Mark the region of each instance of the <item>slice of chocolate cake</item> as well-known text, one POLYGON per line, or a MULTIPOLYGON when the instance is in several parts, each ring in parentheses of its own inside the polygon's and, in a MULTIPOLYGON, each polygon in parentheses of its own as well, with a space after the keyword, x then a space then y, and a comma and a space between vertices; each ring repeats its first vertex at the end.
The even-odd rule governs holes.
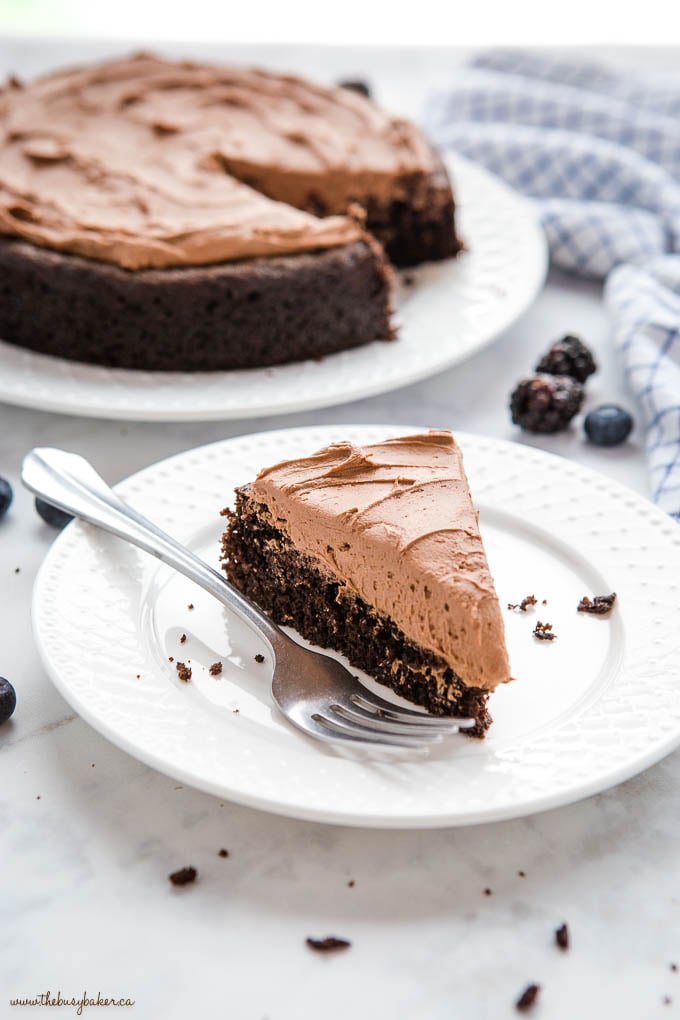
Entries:
POLYGON ((511 679, 501 611, 488 564, 459 449, 450 431, 432 431, 360 447, 347 443, 335 443, 308 457, 287 461, 261 471, 252 484, 237 490, 235 510, 224 510, 229 522, 223 538, 223 566, 230 580, 279 623, 291 625, 310 641, 345 654, 351 663, 401 695, 434 713, 475 718, 474 735, 482 736, 491 722, 486 703, 493 688, 511 679))

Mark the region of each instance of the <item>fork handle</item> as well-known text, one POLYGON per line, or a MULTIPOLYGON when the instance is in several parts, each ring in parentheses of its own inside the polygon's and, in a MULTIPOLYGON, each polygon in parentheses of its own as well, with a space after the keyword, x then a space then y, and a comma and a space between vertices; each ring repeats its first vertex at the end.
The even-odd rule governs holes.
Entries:
POLYGON ((280 628, 222 575, 116 495, 86 460, 78 455, 52 448, 35 448, 24 458, 21 477, 26 488, 55 506, 146 551, 202 587, 259 632, 275 654, 277 647, 289 640, 280 628))

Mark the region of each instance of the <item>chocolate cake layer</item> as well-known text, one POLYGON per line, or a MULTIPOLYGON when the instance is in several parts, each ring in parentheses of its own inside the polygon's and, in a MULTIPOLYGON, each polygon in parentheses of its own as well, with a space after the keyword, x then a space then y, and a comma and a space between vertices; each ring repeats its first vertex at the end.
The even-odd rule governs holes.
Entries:
POLYGON ((229 523, 222 540, 223 566, 230 580, 279 623, 293 626, 306 638, 316 644, 342 652, 352 664, 404 697, 436 714, 474 718, 477 726, 466 733, 482 737, 492 721, 487 709, 488 691, 467 686, 441 658, 412 641, 386 616, 378 612, 312 557, 298 551, 287 536, 267 522, 267 509, 251 499, 247 487, 237 491, 235 511, 224 511, 229 523))
POLYGON ((389 268, 379 247, 368 239, 318 252, 262 258, 210 266, 129 271, 110 264, 37 247, 26 242, 0 237, 0 339, 41 353, 101 365, 142 370, 201 371, 252 368, 314 358, 394 335, 389 319, 389 268))

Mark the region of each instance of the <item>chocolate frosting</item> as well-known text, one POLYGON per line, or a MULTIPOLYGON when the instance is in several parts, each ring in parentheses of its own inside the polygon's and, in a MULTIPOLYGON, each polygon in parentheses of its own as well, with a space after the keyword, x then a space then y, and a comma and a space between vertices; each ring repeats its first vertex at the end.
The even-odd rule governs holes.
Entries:
POLYGON ((356 448, 349 442, 332 444, 310 457, 283 462, 261 472, 252 486, 252 497, 266 505, 276 527, 285 531, 298 549, 315 557, 371 605, 391 618, 409 638, 440 656, 468 685, 490 689, 511 678, 502 617, 478 525, 478 513, 473 507, 460 449, 449 431, 433 431, 356 448))
POLYGON ((257 256, 301 252, 347 244, 363 236, 360 220, 368 202, 418 201, 418 188, 432 168, 432 154, 416 127, 386 114, 362 96, 345 89, 320 87, 293 76, 254 70, 165 61, 145 53, 128 58, 48 75, 24 86, 13 78, 0 93, 0 232, 29 240, 38 245, 111 262, 128 269, 206 264, 257 256))

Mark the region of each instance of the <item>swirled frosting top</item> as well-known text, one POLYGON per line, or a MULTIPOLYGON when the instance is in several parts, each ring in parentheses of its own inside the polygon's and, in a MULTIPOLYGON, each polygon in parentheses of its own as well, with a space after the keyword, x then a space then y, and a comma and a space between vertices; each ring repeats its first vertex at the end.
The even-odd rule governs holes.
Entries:
POLYGON ((346 443, 335 443, 309 457, 283 462, 261 472, 251 487, 252 497, 265 503, 276 526, 287 533, 297 548, 315 557, 372 606, 389 616, 410 639, 441 656, 468 685, 490 689, 511 678, 502 617, 478 525, 478 514, 472 503, 460 449, 449 431, 434 431, 359 447, 346 443))
POLYGON ((46 247, 111 262, 128 269, 206 264, 263 255, 303 252, 346 244, 363 236, 356 214, 371 201, 387 202, 411 195, 420 177, 431 170, 432 153, 415 126, 387 115, 364 97, 346 89, 322 87, 290 75, 162 60, 146 53, 102 64, 51 74, 24 85, 12 78, 0 92, 0 231, 46 247))

